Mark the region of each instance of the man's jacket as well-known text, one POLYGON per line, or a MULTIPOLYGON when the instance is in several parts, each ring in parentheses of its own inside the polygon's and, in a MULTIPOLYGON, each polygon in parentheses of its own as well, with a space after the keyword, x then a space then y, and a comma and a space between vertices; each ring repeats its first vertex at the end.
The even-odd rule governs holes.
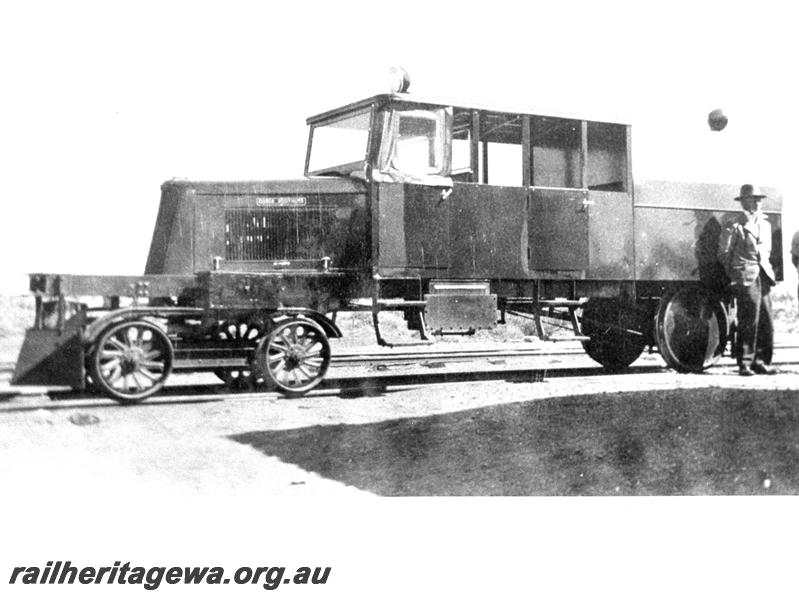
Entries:
POLYGON ((767 281, 772 285, 776 282, 774 271, 769 261, 772 243, 771 232, 771 226, 765 214, 759 212, 750 218, 746 213, 741 213, 722 230, 719 241, 718 257, 731 281, 732 286, 751 286, 755 281, 762 270, 767 281))

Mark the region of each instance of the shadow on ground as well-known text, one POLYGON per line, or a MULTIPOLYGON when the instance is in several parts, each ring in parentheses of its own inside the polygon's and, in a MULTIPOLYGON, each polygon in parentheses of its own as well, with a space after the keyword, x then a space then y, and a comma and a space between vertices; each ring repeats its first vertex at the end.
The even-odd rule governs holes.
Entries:
POLYGON ((318 426, 284 431, 257 431, 231 436, 234 440, 330 479, 381 495, 650 495, 799 494, 799 394, 795 391, 732 390, 718 389, 658 391, 567 397, 494 406, 448 414, 357 425, 318 426))

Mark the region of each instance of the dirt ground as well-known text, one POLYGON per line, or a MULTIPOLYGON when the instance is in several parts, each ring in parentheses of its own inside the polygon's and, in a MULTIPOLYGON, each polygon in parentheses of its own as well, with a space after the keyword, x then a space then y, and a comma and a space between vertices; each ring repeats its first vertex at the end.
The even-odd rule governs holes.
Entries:
MULTIPOLYGON (((799 494, 799 368, 794 362, 775 377, 738 378, 732 367, 718 367, 703 375, 681 375, 673 372, 564 379, 550 378, 536 384, 495 381, 395 387, 366 398, 322 390, 292 401, 273 394, 214 396, 212 400, 194 401, 154 398, 138 406, 122 407, 106 399, 66 402, 0 395, 0 479, 9 490, 80 489, 84 493, 111 488, 138 494, 233 492, 251 497, 454 496, 586 496, 799 494)), ((15 335, 1 336, 11 352, 22 337, 21 319, 31 310, 27 299, 7 300, 3 327, 15 335)), ((349 332, 347 344, 369 344, 371 332, 360 322, 365 315, 343 315, 341 326, 349 332)), ((781 302, 780 333, 794 331, 797 320, 785 317, 795 303, 781 302)), ((511 324, 498 333, 516 343, 528 335, 523 324, 511 324)), ((388 321, 387 332, 399 335, 402 324, 388 321)), ((661 361, 653 355, 640 360, 661 361)))
POLYGON ((44 481, 50 486, 87 490, 112 485, 120 489, 212 493, 233 491, 246 495, 333 497, 364 494, 396 496, 585 495, 736 495, 799 494, 799 370, 794 366, 773 377, 738 378, 732 367, 719 367, 704 375, 665 373, 546 380, 538 383, 478 382, 391 388, 374 397, 346 397, 328 391, 293 400, 270 394, 225 397, 200 402, 153 399, 139 406, 122 407, 106 400, 40 403, 36 398, 6 400, 0 408, 0 480, 16 489, 34 489, 44 481))

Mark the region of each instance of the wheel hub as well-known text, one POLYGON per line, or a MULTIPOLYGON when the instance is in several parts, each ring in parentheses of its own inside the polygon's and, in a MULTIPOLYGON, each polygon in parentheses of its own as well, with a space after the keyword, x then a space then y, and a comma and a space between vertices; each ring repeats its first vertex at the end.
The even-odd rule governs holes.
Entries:
POLYGON ((301 346, 292 344, 286 353, 285 360, 286 367, 291 370, 295 369, 305 360, 305 351, 301 346))
POLYGON ((129 348, 124 351, 121 358, 121 365, 123 372, 128 374, 137 370, 140 363, 144 359, 144 354, 142 348, 129 348))

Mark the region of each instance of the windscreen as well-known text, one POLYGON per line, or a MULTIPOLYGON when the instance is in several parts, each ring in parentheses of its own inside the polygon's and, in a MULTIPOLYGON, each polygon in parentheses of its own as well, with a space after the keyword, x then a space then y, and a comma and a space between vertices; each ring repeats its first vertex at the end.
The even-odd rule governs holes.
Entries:
POLYGON ((367 109, 323 124, 313 126, 311 134, 311 143, 308 167, 309 174, 349 174, 354 170, 362 169, 366 157, 371 117, 371 110, 367 109))

